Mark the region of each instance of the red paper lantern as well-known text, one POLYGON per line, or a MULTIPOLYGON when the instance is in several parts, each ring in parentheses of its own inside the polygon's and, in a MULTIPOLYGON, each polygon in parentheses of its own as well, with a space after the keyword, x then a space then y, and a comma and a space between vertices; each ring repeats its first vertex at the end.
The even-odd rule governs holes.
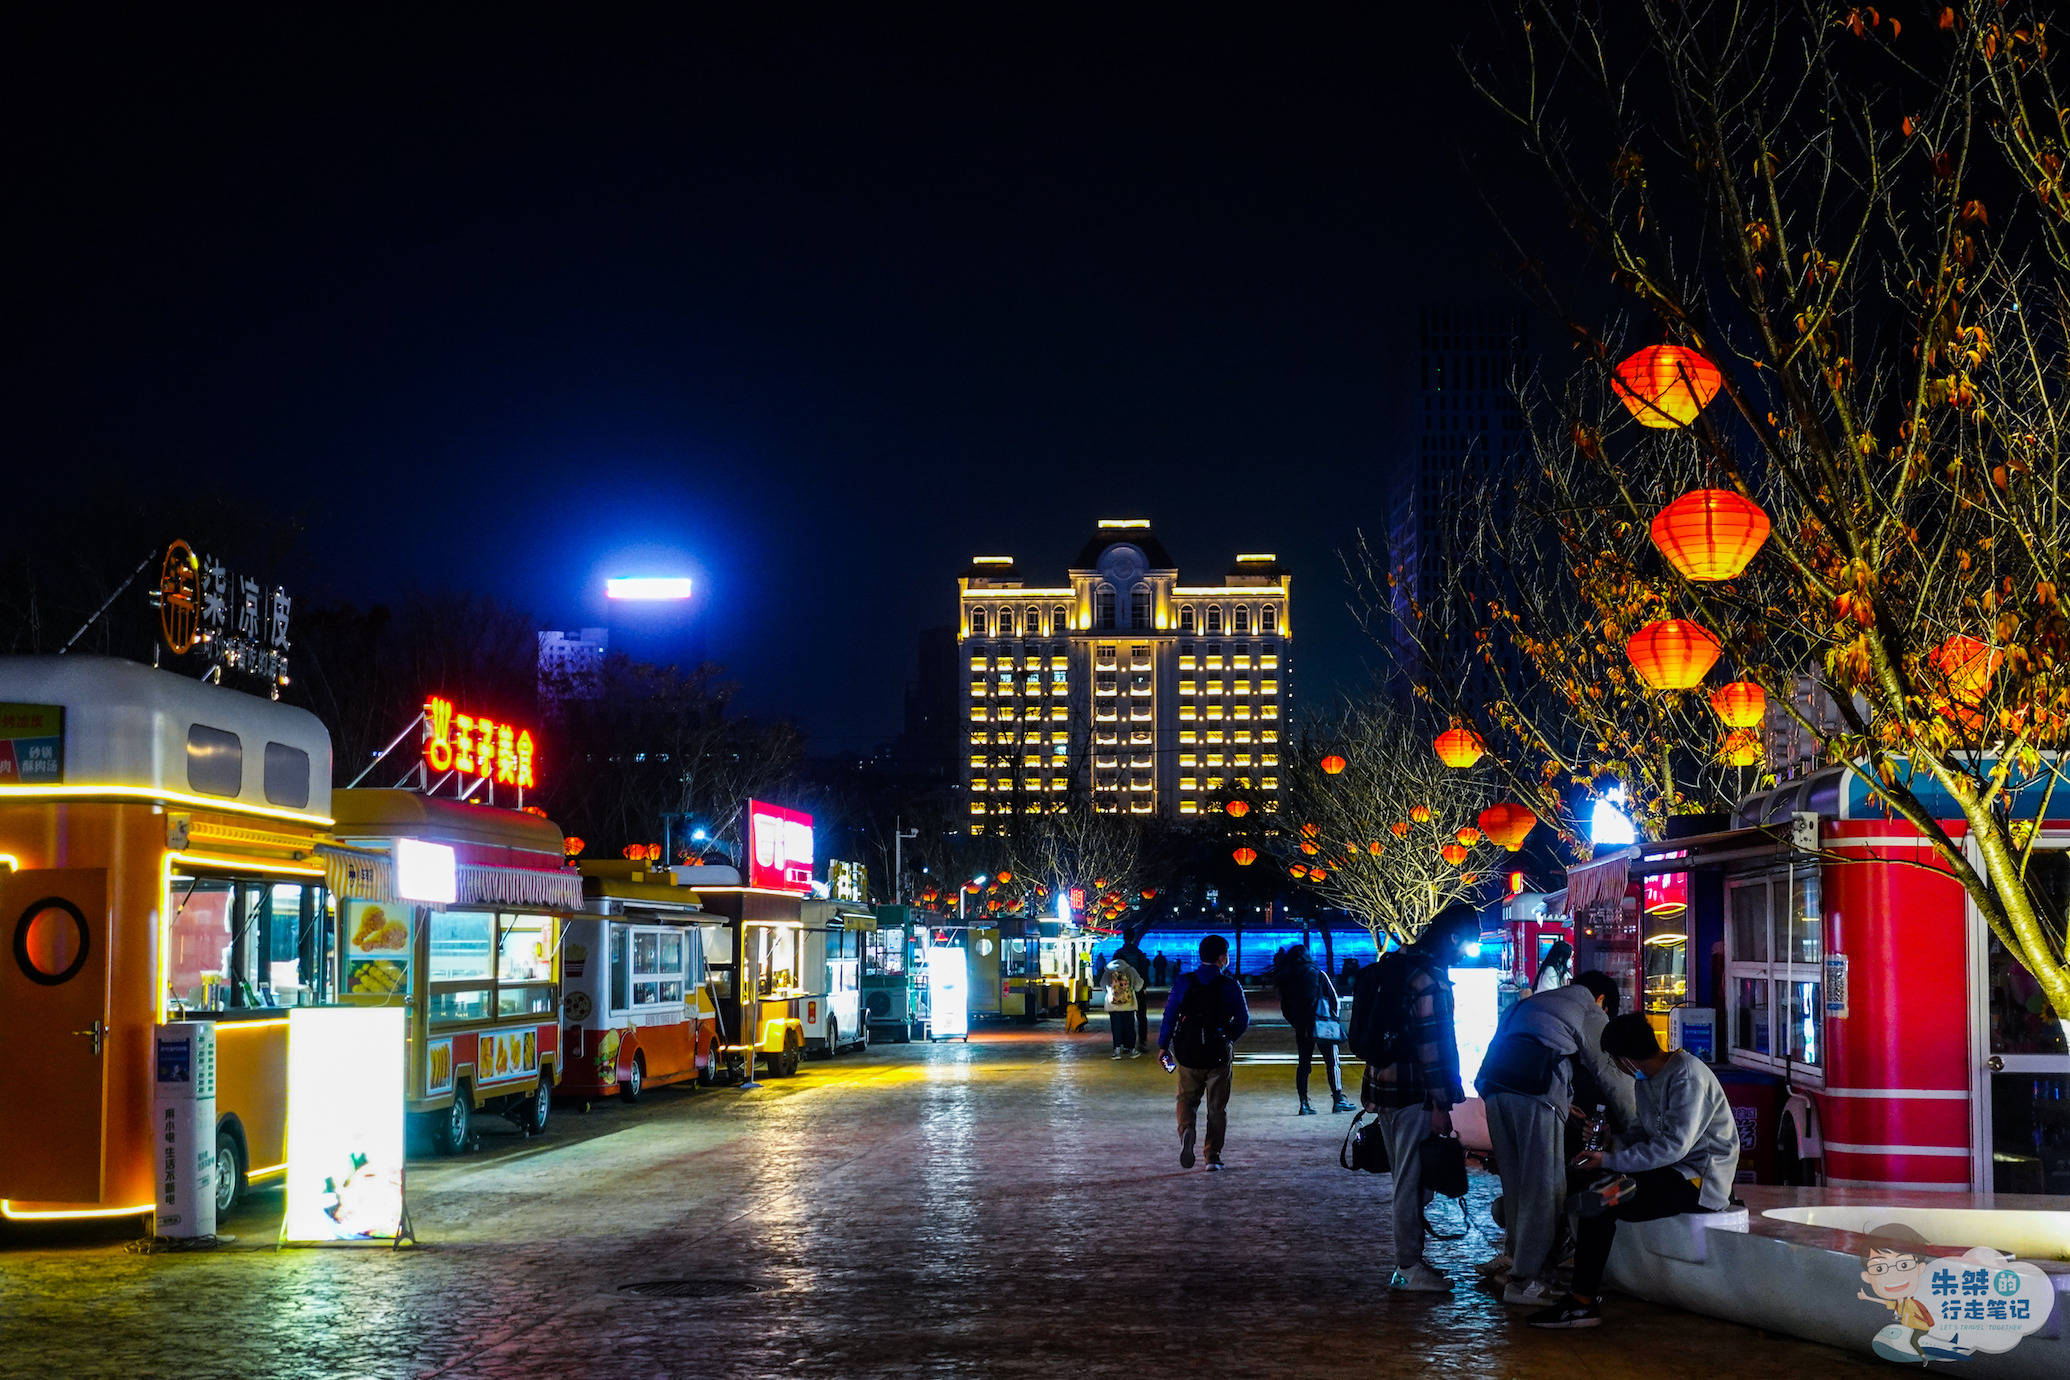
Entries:
POLYGON ((1003 871, 998 874, 997 879, 998 883, 1002 884, 1009 883, 1013 880, 1013 874, 1007 871, 1003 871))
POLYGON ((1336 754, 1330 754, 1322 758, 1320 764, 1321 768, 1326 774, 1334 775, 1342 773, 1348 764, 1345 758, 1336 754))
POLYGON ((1981 703, 2003 658, 2003 653, 1975 638, 1958 633, 1944 641, 1929 656, 1930 663, 1946 682, 1949 699, 1960 708, 1972 711, 1981 703))
POLYGON ((1731 579, 1743 571, 1771 533, 1770 519, 1758 505, 1732 490, 1699 489, 1679 497, 1660 511, 1649 526, 1650 538, 1666 559, 1687 579, 1704 582, 1731 579))
POLYGON ((1300 848, 1303 853, 1313 856, 1318 854, 1320 850, 1320 846, 1312 840, 1305 840, 1300 844, 1300 848))
POLYGON ((1326 870, 1320 867, 1311 867, 1309 873, 1309 882, 1318 884, 1326 881, 1328 877, 1326 870))
POLYGON ((578 836, 566 836, 564 840, 564 856, 570 858, 578 856, 583 850, 586 842, 578 836))
POLYGON ((1470 848, 1479 842, 1482 836, 1480 831, 1470 826, 1459 828, 1455 835, 1456 841, 1460 844, 1470 848))
POLYGON ((1484 743, 1477 734, 1463 727, 1454 727, 1439 735, 1433 744, 1439 758, 1447 767, 1462 769, 1472 767, 1485 753, 1484 743))
POLYGON ((1385 845, 1376 840, 1371 842, 1367 846, 1367 851, 1369 855, 1375 858, 1383 856, 1385 849, 1385 845))
POLYGON ((1643 348, 1616 366, 1612 381, 1614 391, 1641 426, 1671 430, 1691 423, 1717 393, 1723 378, 1717 367, 1696 350, 1683 346, 1663 345, 1643 348))
POLYGON ((1141 899, 1146 902, 1153 900, 1157 894, 1154 888, 1145 888, 1140 893, 1141 899))
POLYGON ((1246 846, 1235 849, 1232 854, 1232 858, 1240 866, 1248 867, 1256 861, 1258 854, 1256 850, 1246 846))
POLYGON ((1478 816, 1479 827, 1491 839, 1510 851, 1518 851, 1538 822, 1536 814, 1523 805, 1510 802, 1502 802, 1490 807, 1478 816))
POLYGON ((1721 645, 1706 629, 1689 620, 1673 619, 1649 622, 1630 638, 1625 649, 1639 675, 1650 687, 1659 690, 1685 690, 1698 685, 1721 654, 1721 645))
POLYGON ((1389 827, 1397 838, 1406 838, 1410 831, 1410 824, 1405 821, 1397 821, 1389 827))
POLYGON ((1224 807, 1225 812, 1231 817, 1240 818, 1247 814, 1251 808, 1248 802, 1240 799, 1235 799, 1227 802, 1224 807))
POLYGON ((1440 854, 1444 861, 1451 865, 1457 866, 1465 861, 1468 856, 1468 848, 1456 842, 1444 844, 1440 850, 1440 854))
POLYGON ((1302 824, 1300 831, 1301 837, 1312 839, 1318 837, 1321 831, 1319 826, 1311 822, 1302 824))
POLYGON ((1428 823, 1432 817, 1432 812, 1428 806, 1419 804, 1410 809, 1410 820, 1415 823, 1428 823))
POLYGON ((1740 728, 1728 733, 1721 747, 1721 755, 1728 764, 1737 767, 1751 766, 1761 761, 1763 756, 1763 749, 1759 735, 1749 728, 1740 728))
POLYGON ((1719 688, 1710 695, 1709 701, 1719 718, 1728 728, 1744 729, 1759 726, 1765 717, 1766 696, 1761 687, 1751 682, 1735 681, 1719 688))

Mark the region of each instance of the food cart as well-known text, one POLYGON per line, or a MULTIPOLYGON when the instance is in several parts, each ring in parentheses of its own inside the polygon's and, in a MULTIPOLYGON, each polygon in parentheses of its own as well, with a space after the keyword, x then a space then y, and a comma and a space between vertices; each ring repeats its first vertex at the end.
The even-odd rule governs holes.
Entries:
POLYGON ((714 1006, 720 1065, 734 1081, 751 1081, 757 1056, 771 1077, 795 1076, 806 1045, 802 1009, 807 1000, 825 1000, 827 992, 805 985, 810 976, 804 965, 802 898, 793 891, 746 885, 733 867, 709 865, 675 868, 679 881, 694 888, 708 911, 725 919, 725 927, 704 930, 706 984, 714 1006))
POLYGON ((457 1154, 472 1144, 472 1117, 477 1110, 499 1111, 533 1134, 544 1131, 561 1066, 559 962, 562 917, 583 910, 581 878, 564 865, 562 832, 541 815, 395 789, 342 789, 331 796, 338 840, 387 858, 394 879, 392 900, 341 900, 338 927, 344 970, 342 1000, 352 1004, 402 1004, 411 1012, 407 1110, 428 1126, 440 1151, 457 1154))
POLYGON ((0 658, 0 913, 13 953, 0 958, 0 1024, 11 1053, 0 1069, 0 1214, 17 1219, 143 1215, 154 1208, 153 1026, 166 1020, 211 1020, 217 1029, 216 1192, 218 1213, 230 1210, 247 1186, 284 1175, 287 1010, 334 1000, 324 835, 330 820, 330 738, 313 714, 263 698, 112 658, 72 656, 0 658))
POLYGON ((907 904, 876 906, 877 928, 865 935, 860 979, 865 1017, 874 1038, 903 1042, 923 1038, 927 1020, 924 951, 928 936, 935 927, 953 924, 945 915, 907 904))
POLYGON ((645 1089, 708 1076, 715 1066, 718 1018, 703 966, 707 943, 729 928, 724 920, 703 910, 696 892, 678 884, 671 870, 612 860, 580 864, 585 903, 583 913, 565 917, 562 963, 563 1064, 557 1095, 565 1099, 590 1099, 614 1093, 635 1103, 645 1089))
POLYGON ((805 998, 800 1016, 806 1049, 829 1058, 845 1047, 867 1048, 869 1027, 863 1016, 861 985, 862 954, 866 938, 878 928, 875 912, 866 904, 850 901, 814 900, 801 904, 803 973, 826 996, 805 998))

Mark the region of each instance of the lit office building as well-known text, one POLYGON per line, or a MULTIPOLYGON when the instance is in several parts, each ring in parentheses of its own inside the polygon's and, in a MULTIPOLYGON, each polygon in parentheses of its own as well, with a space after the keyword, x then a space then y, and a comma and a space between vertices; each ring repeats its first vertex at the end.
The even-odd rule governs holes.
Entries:
POLYGON ((1245 554, 1215 583, 1188 585, 1145 519, 1102 520, 1061 583, 1030 584, 1007 555, 978 555, 960 579, 959 659, 967 659, 963 714, 968 732, 968 786, 972 833, 1001 828, 1006 816, 1058 809, 1088 798, 1101 812, 1172 816, 1198 813, 1226 793, 1242 792, 1268 810, 1275 808, 1288 679, 1289 576, 1273 555, 1245 554))

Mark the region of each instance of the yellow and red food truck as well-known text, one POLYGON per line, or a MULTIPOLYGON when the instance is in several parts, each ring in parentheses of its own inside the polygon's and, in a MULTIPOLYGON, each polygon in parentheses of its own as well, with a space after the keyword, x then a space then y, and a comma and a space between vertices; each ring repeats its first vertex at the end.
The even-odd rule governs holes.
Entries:
POLYGON ((328 848, 331 741, 313 714, 254 695, 109 657, 0 657, 0 917, 10 951, 0 955, 0 1034, 10 1052, 0 1071, 0 1214, 13 1219, 141 1215, 154 1208, 153 1025, 166 1019, 213 1021, 217 1051, 217 1210, 228 1211, 246 1185, 284 1174, 287 1010, 333 1000, 327 878, 345 859, 328 848))
POLYGON ((544 1131, 561 1066, 559 956, 563 918, 582 909, 581 877, 565 865, 563 833, 542 815, 396 789, 344 789, 331 796, 337 840, 384 859, 393 877, 391 898, 341 900, 337 908, 343 970, 341 1000, 349 1004, 403 1004, 409 1011, 408 1111, 427 1123, 439 1150, 458 1154, 472 1143, 475 1111, 499 1111, 532 1133, 544 1131))
POLYGON ((600 860, 580 864, 585 902, 583 913, 566 917, 562 950, 564 1066, 557 1094, 566 1099, 590 1099, 615 1093, 631 1103, 647 1088, 694 1079, 712 1072, 718 1042, 716 1005, 706 981, 705 948, 730 945, 731 924, 703 910, 696 891, 677 884, 672 871, 635 862, 600 860))

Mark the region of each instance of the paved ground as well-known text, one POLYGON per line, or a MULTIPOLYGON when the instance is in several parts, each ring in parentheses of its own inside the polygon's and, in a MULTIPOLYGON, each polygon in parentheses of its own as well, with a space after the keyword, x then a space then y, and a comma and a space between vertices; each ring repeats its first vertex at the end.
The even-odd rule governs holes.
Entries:
POLYGON ((1477 1235, 1432 1252, 1462 1286, 1450 1300, 1387 1295, 1387 1180, 1339 1172, 1333 1160, 1347 1117, 1294 1118, 1288 1033, 1268 1027, 1244 1043, 1225 1175, 1177 1168, 1168 1078, 1151 1058, 1112 1063, 1099 1017, 1090 1032, 983 1031, 967 1045, 879 1047, 754 1091, 658 1089, 637 1108, 567 1109, 539 1142, 493 1133, 474 1157, 412 1164, 412 1203, 423 1249, 272 1250, 279 1196, 263 1194, 227 1228, 243 1239, 211 1255, 125 1254, 121 1229, 86 1238, 14 1233, 0 1252, 0 1375, 80 1377, 704 1376, 1393 1376, 1657 1377, 1852 1372, 1867 1368, 1845 1354, 1618 1298, 1598 1333, 1536 1334, 1468 1280, 1491 1248, 1477 1235), (709 1282, 753 1291, 690 1301, 637 1297, 623 1286, 659 1279, 709 1282))

